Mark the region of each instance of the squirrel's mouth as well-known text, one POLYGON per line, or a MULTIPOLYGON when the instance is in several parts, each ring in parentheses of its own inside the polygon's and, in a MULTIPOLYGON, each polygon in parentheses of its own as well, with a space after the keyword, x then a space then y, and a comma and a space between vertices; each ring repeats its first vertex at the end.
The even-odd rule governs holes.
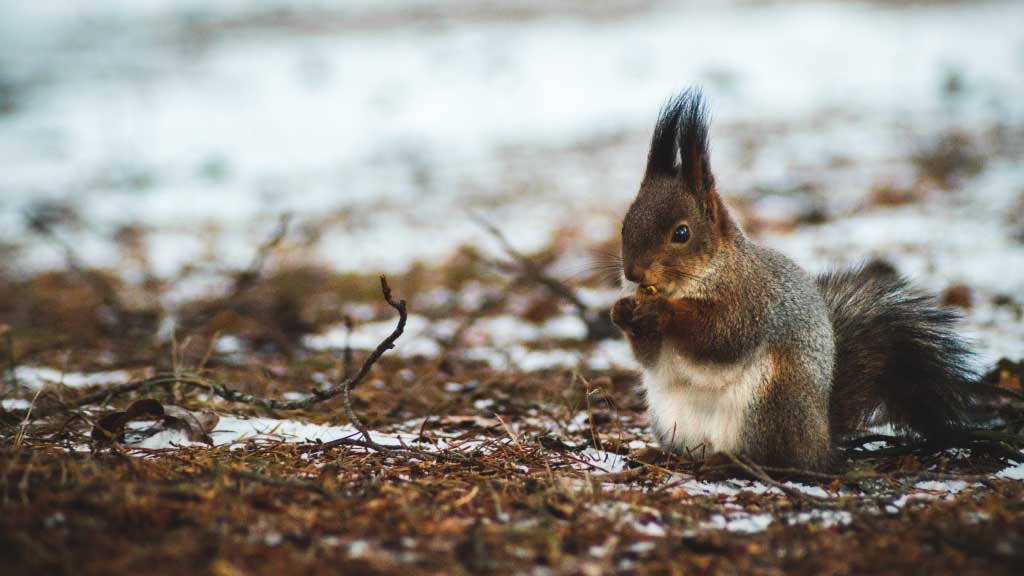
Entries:
POLYGON ((660 293, 657 285, 653 284, 641 284, 637 287, 638 295, 649 296, 656 296, 660 293))

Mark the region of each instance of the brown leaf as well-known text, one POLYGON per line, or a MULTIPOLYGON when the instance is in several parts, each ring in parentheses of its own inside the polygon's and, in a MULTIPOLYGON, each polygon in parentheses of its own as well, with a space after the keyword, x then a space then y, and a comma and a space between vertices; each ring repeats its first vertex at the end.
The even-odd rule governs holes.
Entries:
POLYGON ((219 422, 219 416, 212 412, 193 413, 178 406, 163 406, 159 401, 152 399, 142 399, 133 403, 124 411, 118 411, 105 415, 97 421, 92 431, 93 440, 99 442, 109 442, 113 441, 124 442, 126 423, 137 420, 159 420, 153 431, 172 429, 183 431, 190 441, 214 444, 209 434, 219 422))
POLYGON ((101 417, 94 426, 91 435, 92 439, 96 442, 124 441, 124 428, 128 422, 148 416, 153 417, 162 416, 165 408, 155 399, 141 399, 132 403, 126 411, 116 411, 101 417))
POLYGON ((127 414, 123 411, 118 411, 106 415, 97 420, 92 430, 91 436, 94 442, 108 442, 116 440, 120 442, 124 441, 124 427, 127 421, 127 414))
POLYGON ((164 408, 160 402, 154 399, 146 398, 133 402, 128 408, 126 412, 127 417, 131 420, 138 419, 144 416, 161 416, 165 413, 164 408))

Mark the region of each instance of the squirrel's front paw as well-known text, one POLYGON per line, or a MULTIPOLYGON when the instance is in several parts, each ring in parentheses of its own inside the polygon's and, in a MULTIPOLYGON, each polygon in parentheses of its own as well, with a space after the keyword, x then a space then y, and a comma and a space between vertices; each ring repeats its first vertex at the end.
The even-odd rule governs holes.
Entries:
POLYGON ((637 302, 635 298, 631 297, 624 297, 615 302, 611 310, 611 318, 613 323, 625 332, 630 332, 633 324, 637 302))
POLYGON ((611 311, 612 321, 622 330, 628 334, 645 335, 657 333, 661 324, 661 318, 667 313, 668 302, 662 298, 650 298, 638 299, 631 297, 625 297, 616 302, 611 311))
POLYGON ((633 333, 643 336, 653 336, 660 333, 660 328, 663 324, 663 320, 668 318, 670 314, 670 306, 668 301, 661 297, 641 298, 633 310, 632 324, 631 326, 633 333))

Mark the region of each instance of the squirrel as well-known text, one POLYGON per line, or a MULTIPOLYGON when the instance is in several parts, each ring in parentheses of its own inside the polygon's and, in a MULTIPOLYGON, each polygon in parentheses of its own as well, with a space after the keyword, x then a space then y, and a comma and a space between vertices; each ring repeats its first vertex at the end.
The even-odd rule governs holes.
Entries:
POLYGON ((971 386, 976 380, 970 348, 954 331, 959 314, 937 305, 933 297, 914 288, 889 265, 881 262, 814 278, 781 253, 754 243, 742 232, 719 195, 709 161, 707 109, 700 90, 691 88, 670 99, 662 108, 654 130, 643 180, 622 224, 622 282, 627 294, 612 305, 611 320, 624 333, 641 368, 652 429, 663 448, 698 456, 725 451, 767 466, 819 471, 839 467, 838 445, 882 414, 901 433, 913 432, 938 440, 962 426, 974 397, 971 386))

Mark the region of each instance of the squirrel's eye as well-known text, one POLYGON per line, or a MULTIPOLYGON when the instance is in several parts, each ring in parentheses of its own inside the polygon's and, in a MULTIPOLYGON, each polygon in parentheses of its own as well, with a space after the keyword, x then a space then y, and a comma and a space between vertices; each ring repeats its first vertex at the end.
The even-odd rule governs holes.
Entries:
POLYGON ((677 227, 674 232, 672 236, 672 243, 683 243, 687 242, 690 238, 690 230, 688 226, 684 224, 677 227))

